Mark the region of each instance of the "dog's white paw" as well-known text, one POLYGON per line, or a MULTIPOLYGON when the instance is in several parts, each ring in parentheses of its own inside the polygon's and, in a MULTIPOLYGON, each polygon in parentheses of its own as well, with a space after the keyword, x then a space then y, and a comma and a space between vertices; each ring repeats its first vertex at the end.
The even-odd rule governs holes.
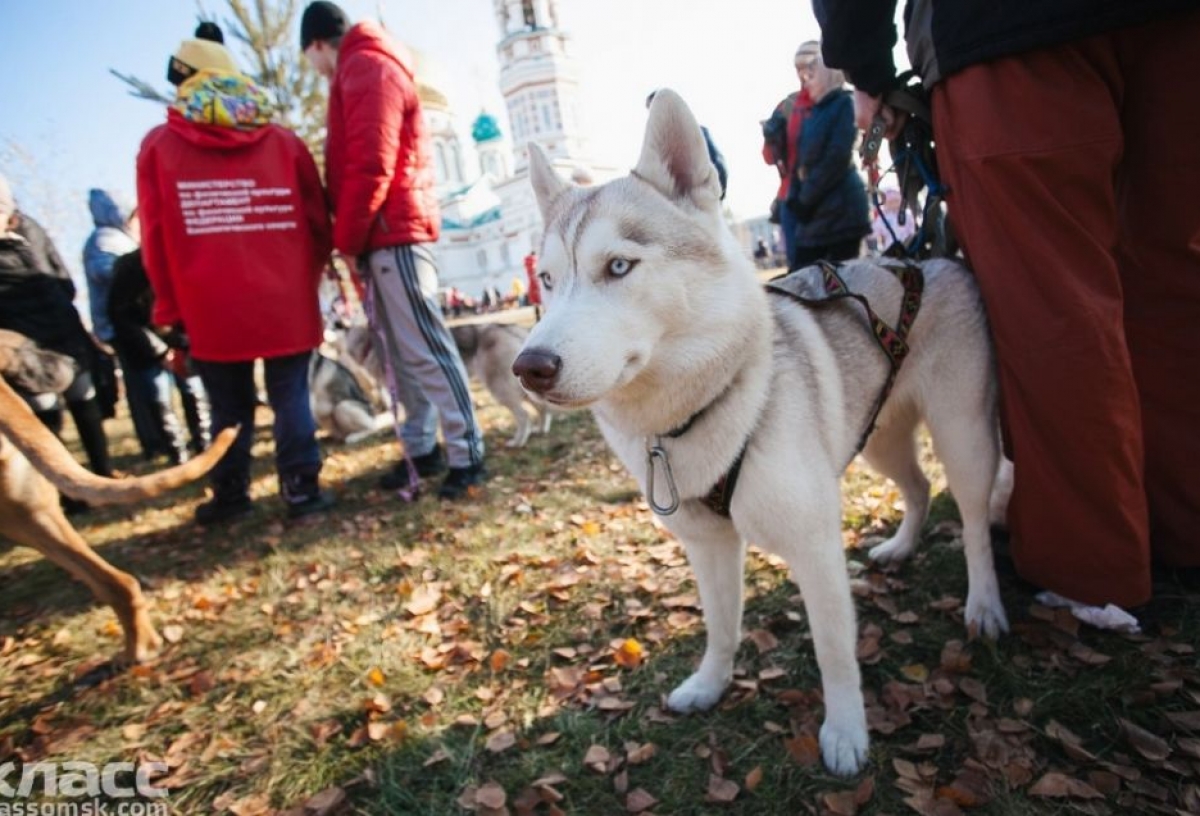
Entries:
POLYGON ((969 591, 965 613, 965 619, 969 632, 995 640, 1009 631, 1009 624, 1002 601, 996 588, 989 591, 969 591))
POLYGON ((667 706, 673 711, 683 713, 707 710, 711 708, 719 701, 729 682, 713 681, 696 673, 691 676, 668 695, 667 706))
POLYGON ((899 536, 895 536, 870 549, 868 553, 870 559, 877 564, 883 564, 898 563, 908 558, 914 548, 914 543, 911 539, 902 541, 899 536))
POLYGON ((841 776, 849 776, 858 772, 867 760, 869 742, 865 720, 858 724, 843 726, 834 725, 828 718, 821 728, 819 739, 824 764, 831 773, 841 776))

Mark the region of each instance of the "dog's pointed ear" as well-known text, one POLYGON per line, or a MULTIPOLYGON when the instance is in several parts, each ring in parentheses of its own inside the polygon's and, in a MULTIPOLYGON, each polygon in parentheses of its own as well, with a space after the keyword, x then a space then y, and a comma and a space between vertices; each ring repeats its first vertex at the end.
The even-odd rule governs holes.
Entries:
POLYGON ((679 95, 667 88, 655 93, 651 102, 643 146, 635 173, 672 200, 688 199, 701 208, 710 209, 716 207, 720 199, 719 181, 700 127, 687 105, 679 95))
POLYGON ((554 201, 570 186, 557 175, 541 147, 536 142, 530 142, 528 146, 530 179, 543 219, 547 220, 550 209, 554 201))

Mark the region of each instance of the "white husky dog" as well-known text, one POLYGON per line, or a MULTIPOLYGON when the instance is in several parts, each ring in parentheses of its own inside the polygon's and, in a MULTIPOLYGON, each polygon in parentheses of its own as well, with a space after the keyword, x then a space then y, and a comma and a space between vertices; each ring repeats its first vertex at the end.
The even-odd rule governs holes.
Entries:
MULTIPOLYGON (((847 301, 813 310, 763 290, 749 259, 723 221, 717 179, 694 116, 677 94, 661 90, 653 100, 640 159, 632 174, 599 187, 577 188, 559 179, 537 146, 531 144, 531 179, 546 224, 539 269, 546 309, 513 367, 524 387, 559 407, 590 406, 607 440, 684 546, 696 575, 707 632, 707 648, 697 671, 669 694, 668 705, 677 712, 713 707, 731 680, 742 615, 745 542, 749 540, 785 558, 805 600, 822 680, 826 716, 819 735, 824 764, 836 774, 853 774, 867 758, 868 737, 856 650, 855 614, 844 560, 840 519, 840 475, 853 456, 890 369, 857 303, 847 301), (703 502, 741 453, 745 454, 727 518, 703 502)), ((900 559, 911 553, 928 506, 929 485, 915 457, 914 429, 926 421, 960 509, 970 584, 965 613, 968 627, 992 637, 1008 628, 992 563, 987 510, 998 461, 993 362, 981 303, 969 272, 951 261, 924 263, 925 296, 909 338, 910 351, 863 454, 900 487, 908 511, 894 538, 871 551, 877 561, 900 559)), ((899 313, 902 285, 878 264, 858 261, 841 270, 850 288, 864 294, 878 315, 899 313)), ((814 269, 791 275, 783 285, 803 290, 814 269)))

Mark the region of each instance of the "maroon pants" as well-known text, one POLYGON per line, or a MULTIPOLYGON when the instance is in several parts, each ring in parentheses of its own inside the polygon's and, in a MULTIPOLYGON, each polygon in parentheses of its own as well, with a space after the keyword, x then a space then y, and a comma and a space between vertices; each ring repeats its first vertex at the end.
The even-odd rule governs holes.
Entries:
POLYGON ((1017 467, 1009 517, 1015 566, 1026 580, 1079 601, 1134 606, 1150 599, 1150 554, 1173 566, 1200 566, 1200 192, 1200 106, 1190 83, 1200 74, 1200 14, 1191 14, 975 66, 947 78, 933 95, 938 155, 954 224, 980 283, 996 345, 1006 443, 1017 467))

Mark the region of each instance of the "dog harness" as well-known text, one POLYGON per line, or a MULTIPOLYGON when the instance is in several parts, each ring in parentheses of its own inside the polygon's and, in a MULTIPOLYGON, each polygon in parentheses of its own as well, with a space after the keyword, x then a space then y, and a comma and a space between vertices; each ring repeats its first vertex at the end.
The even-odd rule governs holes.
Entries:
POLYGON ((917 316, 923 296, 924 277, 920 268, 912 261, 902 260, 898 262, 881 262, 880 266, 895 275, 905 289, 895 329, 886 323, 872 308, 866 297, 850 290, 839 274, 837 266, 827 261, 819 261, 825 296, 820 298, 809 298, 774 285, 770 281, 765 285, 768 293, 786 296, 806 306, 821 307, 849 298, 858 301, 865 311, 874 338, 889 361, 890 369, 865 428, 860 437, 855 453, 862 451, 875 427, 879 415, 894 385, 901 366, 909 352, 907 337, 917 316))
MULTIPOLYGON (((858 302, 865 311, 873 337, 889 361, 889 371, 855 449, 856 454, 862 451, 876 426, 878 418, 895 383, 901 366, 909 353, 907 338, 919 311, 924 290, 924 277, 920 267, 909 261, 880 264, 898 278, 904 289, 899 316, 895 328, 878 316, 865 296, 850 290, 832 262, 820 261, 824 297, 815 298, 805 297, 768 282, 765 287, 768 293, 785 296, 807 307, 822 307, 841 300, 852 299, 858 302)), ((647 498, 652 510, 659 515, 672 515, 681 504, 666 449, 662 446, 662 436, 655 436, 655 443, 647 447, 647 498), (655 473, 660 467, 667 483, 670 499, 668 505, 659 505, 654 497, 655 473)), ((699 501, 719 516, 729 518, 732 500, 747 447, 753 434, 752 430, 728 469, 699 501)), ((680 438, 728 391, 728 387, 717 398, 693 415, 681 426, 664 435, 669 438, 680 438)))

